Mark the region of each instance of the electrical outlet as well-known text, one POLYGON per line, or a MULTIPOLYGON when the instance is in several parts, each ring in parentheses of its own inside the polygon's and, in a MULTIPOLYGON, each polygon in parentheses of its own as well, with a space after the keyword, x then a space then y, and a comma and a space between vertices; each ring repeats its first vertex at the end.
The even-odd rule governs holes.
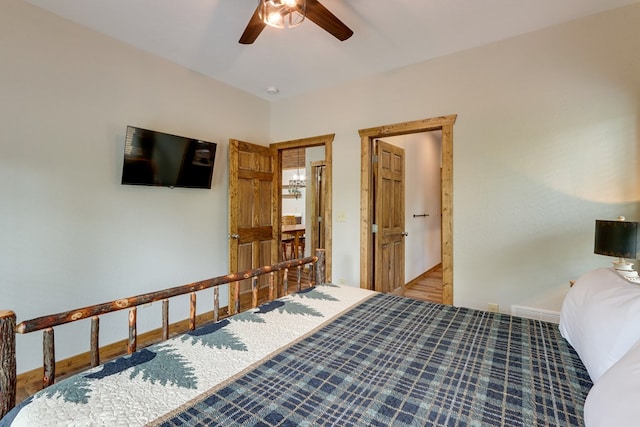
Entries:
POLYGON ((346 222, 346 213, 343 211, 338 211, 336 215, 336 221, 339 222, 346 222))
POLYGON ((487 306, 487 311, 491 312, 495 312, 498 313, 499 311, 499 304, 493 303, 488 303, 487 306))

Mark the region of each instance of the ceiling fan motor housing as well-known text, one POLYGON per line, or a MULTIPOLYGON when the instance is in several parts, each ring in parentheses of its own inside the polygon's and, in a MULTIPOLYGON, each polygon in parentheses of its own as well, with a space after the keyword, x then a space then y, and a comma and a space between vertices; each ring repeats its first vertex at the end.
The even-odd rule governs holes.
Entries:
POLYGON ((311 21, 341 41, 348 39, 353 35, 353 31, 327 9, 317 0, 258 0, 258 5, 247 25, 239 41, 242 44, 252 44, 267 25, 278 28, 290 28, 300 25, 305 18, 311 21))
POLYGON ((277 28, 292 28, 299 25, 305 20, 306 0, 259 0, 258 11, 259 18, 267 25, 277 28))

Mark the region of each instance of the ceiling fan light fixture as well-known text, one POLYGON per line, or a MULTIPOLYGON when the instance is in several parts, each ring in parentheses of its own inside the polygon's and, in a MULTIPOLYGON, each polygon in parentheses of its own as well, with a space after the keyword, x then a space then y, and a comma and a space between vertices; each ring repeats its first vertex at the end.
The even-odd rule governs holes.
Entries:
POLYGON ((267 25, 277 28, 292 28, 301 24, 305 20, 306 0, 259 0, 258 17, 267 25))

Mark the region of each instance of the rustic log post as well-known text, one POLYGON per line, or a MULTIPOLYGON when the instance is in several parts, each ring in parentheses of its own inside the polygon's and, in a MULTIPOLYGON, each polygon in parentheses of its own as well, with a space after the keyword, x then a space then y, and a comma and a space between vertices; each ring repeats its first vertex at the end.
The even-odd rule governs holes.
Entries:
POLYGON ((0 419, 11 409, 15 406, 16 389, 17 385, 15 336, 16 316, 13 311, 3 310, 0 313, 0 419))
POLYGON ((316 249, 316 255, 318 258, 318 262, 317 260, 315 270, 316 278, 316 285, 318 285, 326 283, 325 270, 325 249, 316 249))
POLYGON ((240 313, 240 283, 238 282, 234 282, 235 284, 234 294, 235 296, 235 301, 234 314, 240 313))
POLYGON ((257 307, 258 303, 258 277, 257 276, 252 278, 252 307, 253 308, 257 307))
POLYGON ((196 327, 196 294, 197 293, 193 292, 190 295, 190 309, 189 326, 189 330, 193 331, 196 327))
POLYGON ((288 294, 288 268, 286 268, 284 269, 283 280, 283 296, 289 295, 288 294))
POLYGON ((165 298, 162 302, 162 339, 163 341, 168 339, 169 337, 169 300, 165 298))
POLYGON ((269 298, 268 296, 269 301, 273 301, 274 299, 274 272, 270 272, 272 273, 269 273, 269 298))
POLYGON ((129 311, 129 330, 128 348, 127 350, 129 355, 135 352, 137 347, 137 307, 132 307, 129 311))
POLYGON ((43 331, 43 389, 53 384, 55 380, 55 347, 54 332, 53 328, 48 328, 43 331))
POLYGON ((302 269, 302 266, 297 266, 296 270, 297 276, 297 291, 300 291, 302 288, 301 277, 302 277, 301 273, 302 269))
POLYGON ((213 320, 214 322, 218 322, 219 318, 219 287, 215 287, 214 290, 214 301, 213 320))
POLYGON ((239 283, 238 281, 234 281, 229 285, 230 287, 230 294, 233 295, 234 304, 229 304, 229 315, 231 315, 239 313, 240 304, 239 293, 239 283))
POLYGON ((309 266, 309 277, 308 275, 309 283, 309 287, 314 286, 316 285, 315 276, 315 263, 311 263, 309 266))
POLYGON ((100 321, 98 316, 93 316, 91 320, 91 327, 90 350, 90 362, 92 367, 98 366, 100 362, 99 347, 99 323, 100 321))

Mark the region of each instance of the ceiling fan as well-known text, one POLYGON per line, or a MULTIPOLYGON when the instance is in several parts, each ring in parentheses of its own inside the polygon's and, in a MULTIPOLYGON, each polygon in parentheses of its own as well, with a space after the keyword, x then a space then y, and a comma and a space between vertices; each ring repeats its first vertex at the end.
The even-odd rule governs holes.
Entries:
POLYGON ((273 26, 281 28, 288 26, 292 27, 300 24, 304 18, 307 18, 332 35, 341 41, 348 39, 354 32, 349 28, 326 8, 317 0, 259 0, 259 4, 248 23, 239 41, 242 44, 252 44, 267 25, 273 26), (268 15, 268 8, 272 8, 277 11, 277 16, 274 20, 272 15, 268 15), (296 23, 292 25, 293 19, 297 19, 296 23))

